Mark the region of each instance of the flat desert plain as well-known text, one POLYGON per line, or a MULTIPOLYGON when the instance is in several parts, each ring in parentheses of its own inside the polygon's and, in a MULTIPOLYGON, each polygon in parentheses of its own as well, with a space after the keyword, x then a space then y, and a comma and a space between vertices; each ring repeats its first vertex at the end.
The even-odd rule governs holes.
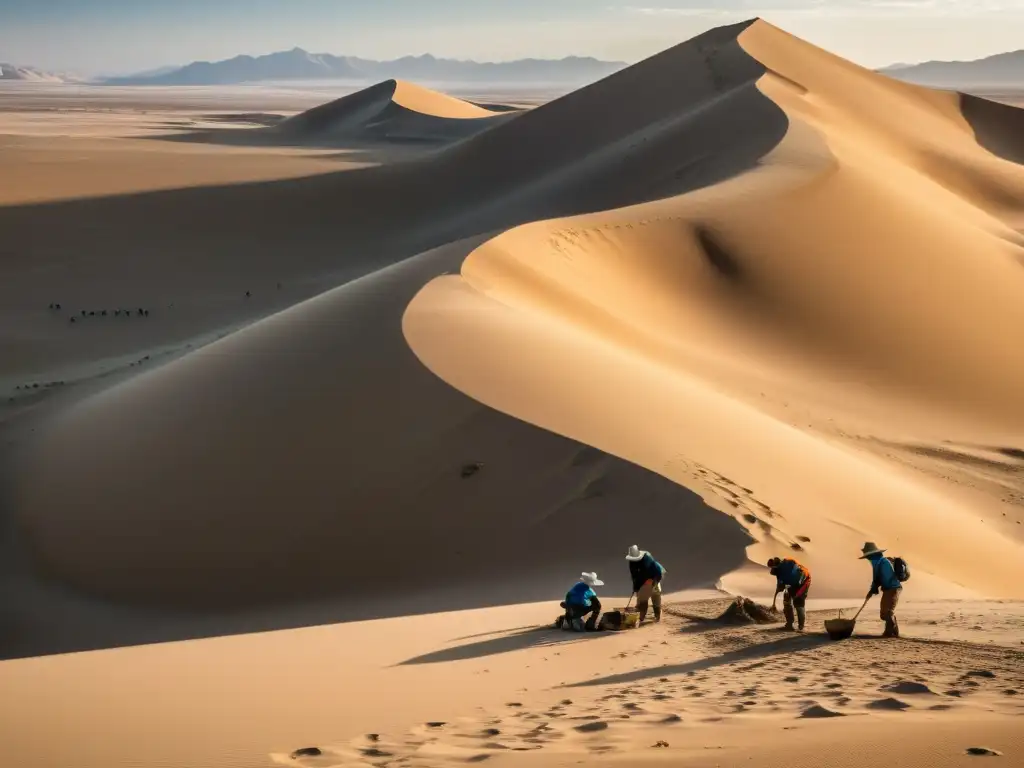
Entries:
POLYGON ((967 95, 912 86, 869 72, 758 20, 716 29, 561 98, 518 92, 443 93, 398 80, 358 89, 154 88, 11 84, 0 90, 0 698, 0 759, 17 766, 225 768, 494 765, 856 766, 881 761, 913 766, 1024 765, 1024 118, 1019 94, 967 95), (638 543, 666 566, 664 620, 625 632, 575 633, 551 629, 561 597, 582 571, 598 571, 605 608, 624 607, 631 594, 625 551, 638 543), (806 632, 722 620, 738 594, 769 604, 775 583, 763 564, 771 556, 796 557, 814 576, 806 632), (867 605, 850 640, 829 641, 823 620, 859 608, 872 577, 859 552, 871 540, 912 565, 899 607, 902 637, 882 640, 877 600, 867 605))

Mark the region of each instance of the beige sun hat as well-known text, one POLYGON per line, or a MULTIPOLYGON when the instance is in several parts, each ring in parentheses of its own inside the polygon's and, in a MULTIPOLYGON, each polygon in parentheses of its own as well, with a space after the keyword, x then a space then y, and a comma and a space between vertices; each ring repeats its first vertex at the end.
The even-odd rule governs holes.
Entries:
POLYGON ((886 550, 877 548, 879 547, 873 542, 866 542, 862 548, 862 556, 858 559, 864 559, 873 554, 883 554, 886 550))
POLYGON ((631 545, 625 559, 632 562, 641 560, 647 553, 646 551, 640 550, 637 545, 631 545))
POLYGON ((590 587, 603 586, 604 582, 598 579, 596 572, 583 572, 581 575, 581 580, 590 587))

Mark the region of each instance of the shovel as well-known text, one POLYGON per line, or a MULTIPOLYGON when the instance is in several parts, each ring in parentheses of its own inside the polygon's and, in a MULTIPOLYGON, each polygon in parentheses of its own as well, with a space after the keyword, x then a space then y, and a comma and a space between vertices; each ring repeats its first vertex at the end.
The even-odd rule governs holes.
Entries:
POLYGON ((860 608, 852 619, 846 619, 842 618, 842 610, 839 611, 839 618, 824 621, 826 632, 832 640, 838 640, 847 639, 852 636, 857 618, 866 606, 872 595, 868 595, 860 608))

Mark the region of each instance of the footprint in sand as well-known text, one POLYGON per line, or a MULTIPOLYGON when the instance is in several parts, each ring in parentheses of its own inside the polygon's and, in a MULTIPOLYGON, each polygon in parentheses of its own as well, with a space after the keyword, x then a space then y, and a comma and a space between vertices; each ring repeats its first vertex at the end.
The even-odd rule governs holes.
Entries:
POLYGON ((901 681, 881 688, 882 691, 903 695, 937 695, 928 686, 922 683, 910 681, 901 681))
POLYGON ((973 670, 966 673, 963 677, 970 678, 974 678, 993 679, 996 677, 995 673, 989 670, 973 670))
POLYGON ((901 711, 910 708, 910 705, 896 698, 889 697, 880 699, 871 702, 866 705, 868 709, 887 711, 901 711))
POLYGON ((677 714, 670 714, 662 718, 659 722, 666 725, 679 723, 683 720, 681 716, 677 714))
POLYGON ((844 713, 832 710, 817 704, 815 704, 802 710, 800 717, 808 719, 815 719, 839 717, 845 716, 844 713))
POLYGON ((607 730, 609 726, 607 722, 599 720, 582 724, 575 727, 575 730, 581 733, 593 733, 607 730))

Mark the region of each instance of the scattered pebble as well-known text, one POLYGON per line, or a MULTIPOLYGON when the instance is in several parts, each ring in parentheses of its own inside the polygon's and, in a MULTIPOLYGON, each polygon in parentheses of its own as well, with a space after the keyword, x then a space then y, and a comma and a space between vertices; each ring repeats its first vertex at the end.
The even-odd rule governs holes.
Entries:
POLYGON ((296 759, 302 757, 313 757, 322 755, 322 751, 316 747, 305 747, 296 750, 291 753, 291 758, 296 759))
POLYGON ((651 748, 665 748, 669 747, 669 743, 662 740, 658 740, 651 748))
POLYGON ((970 747, 966 749, 966 754, 974 756, 1002 756, 1002 753, 996 750, 984 747, 970 747))

